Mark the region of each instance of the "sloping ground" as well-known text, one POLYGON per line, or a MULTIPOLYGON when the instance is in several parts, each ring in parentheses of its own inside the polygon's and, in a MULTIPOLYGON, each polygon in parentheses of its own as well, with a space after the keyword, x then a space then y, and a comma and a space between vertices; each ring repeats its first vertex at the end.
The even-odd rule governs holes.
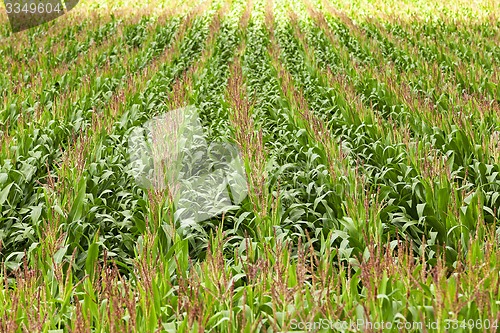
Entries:
POLYGON ((498 6, 457 1, 383 2, 307 0, 155 1, 139 5, 126 2, 83 2, 65 17, 12 36, 4 14, 0 26, 0 69, 0 237, 1 245, 0 330, 5 331, 128 331, 133 332, 176 331, 370 331, 460 332, 496 330, 500 316, 498 223, 500 215, 500 93, 498 67, 500 60, 498 6), (139 152, 132 150, 135 138, 152 123, 158 125, 139 152), (174 148, 158 144, 173 135, 174 148), (176 122, 192 110, 189 124, 176 122))

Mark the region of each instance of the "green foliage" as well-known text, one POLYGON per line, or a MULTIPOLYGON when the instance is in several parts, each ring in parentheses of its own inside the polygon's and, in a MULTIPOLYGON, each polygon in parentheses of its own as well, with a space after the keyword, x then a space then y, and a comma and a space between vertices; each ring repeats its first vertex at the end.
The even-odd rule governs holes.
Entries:
MULTIPOLYGON (((435 322, 435 329, 414 328, 407 331, 474 332, 498 325, 499 286, 500 151, 498 111, 499 91, 495 68, 500 60, 500 52, 495 40, 500 25, 484 17, 475 21, 452 5, 453 19, 406 20, 405 15, 367 17, 358 4, 292 0, 268 1, 191 2, 177 9, 172 2, 153 1, 147 15, 87 17, 57 30, 54 22, 23 33, 28 45, 11 36, 0 47, 0 56, 7 59, 0 67, 0 139, 0 330, 53 332, 88 331, 172 332, 195 331, 221 332, 300 331, 296 323, 389 322, 394 326, 383 331, 398 331, 396 323, 435 322), (185 224, 175 218, 181 213, 166 190, 140 187, 134 176, 127 147, 129 135, 155 117, 189 104, 197 108, 208 142, 238 144, 246 172, 249 194, 240 203, 225 208, 225 213, 197 223, 185 224), (159 16, 159 7, 173 10, 159 16)), ((183 162, 209 158, 194 146, 183 162)), ((419 15, 429 15, 428 7, 415 3, 419 15)), ((0 36, 8 33, 0 21, 0 36)))

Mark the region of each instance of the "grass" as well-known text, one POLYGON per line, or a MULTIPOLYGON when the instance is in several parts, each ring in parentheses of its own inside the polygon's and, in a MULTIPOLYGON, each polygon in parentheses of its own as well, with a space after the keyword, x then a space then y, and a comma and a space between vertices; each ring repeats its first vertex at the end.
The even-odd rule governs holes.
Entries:
POLYGON ((124 1, 82 2, 66 16, 27 31, 11 35, 5 14, 0 17, 1 96, 0 119, 0 331, 4 332, 256 332, 340 331, 345 332, 497 332, 500 319, 499 273, 500 141, 498 65, 498 10, 494 3, 470 4, 460 0, 407 2, 360 2, 311 0, 204 0, 194 1, 154 0, 139 4, 124 1), (181 176, 172 175, 173 165, 140 151, 141 163, 132 165, 130 138, 152 121, 182 108, 196 111, 202 136, 187 137, 193 145, 182 151, 181 176), (224 175, 231 204, 206 181, 219 178, 202 170, 220 170, 225 161, 213 161, 213 156, 231 156, 223 147, 238 147, 242 171, 224 175), (155 187, 138 179, 137 164, 143 177, 153 174, 155 187), (192 224, 184 219, 190 214, 206 217, 192 224), (167 174, 175 179, 161 184, 167 174))

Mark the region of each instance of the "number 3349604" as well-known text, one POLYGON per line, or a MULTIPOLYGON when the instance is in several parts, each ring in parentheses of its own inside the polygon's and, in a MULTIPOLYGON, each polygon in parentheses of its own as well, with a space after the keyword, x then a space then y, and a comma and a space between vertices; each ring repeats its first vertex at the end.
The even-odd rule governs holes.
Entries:
POLYGON ((49 14, 54 12, 59 13, 63 11, 60 4, 58 3, 54 5, 50 3, 39 3, 37 4, 33 3, 29 4, 11 3, 6 3, 6 10, 8 15, 12 13, 17 14, 23 13, 28 14, 41 14, 45 13, 49 14))

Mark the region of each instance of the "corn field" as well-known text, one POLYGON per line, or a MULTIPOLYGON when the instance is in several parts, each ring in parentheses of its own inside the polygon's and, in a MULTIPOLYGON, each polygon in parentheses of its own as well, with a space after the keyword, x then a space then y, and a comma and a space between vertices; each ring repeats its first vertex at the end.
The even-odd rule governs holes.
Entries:
POLYGON ((0 332, 496 332, 500 324, 500 7, 499 1, 355 0, 150 0, 145 2, 84 0, 59 19, 13 34, 2 4, 0 14, 0 332))

